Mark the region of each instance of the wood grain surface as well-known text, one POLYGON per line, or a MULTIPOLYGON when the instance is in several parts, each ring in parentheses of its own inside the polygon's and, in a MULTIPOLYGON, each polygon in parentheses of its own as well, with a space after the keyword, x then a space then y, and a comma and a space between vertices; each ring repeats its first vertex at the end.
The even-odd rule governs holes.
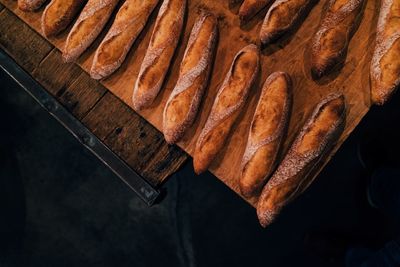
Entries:
MULTIPOLYGON (((252 90, 244 112, 229 138, 223 150, 211 166, 210 171, 235 191, 238 192, 238 171, 246 140, 247 132, 260 90, 260 86, 267 76, 275 71, 284 71, 290 74, 294 82, 294 102, 293 113, 289 128, 289 134, 284 146, 286 150, 305 120, 320 99, 332 92, 344 92, 348 107, 346 128, 339 142, 330 156, 336 151, 368 111, 370 106, 369 81, 368 77, 369 65, 372 55, 379 6, 379 1, 368 0, 364 11, 364 15, 357 31, 350 43, 347 59, 343 67, 317 83, 311 79, 308 48, 312 37, 318 26, 325 1, 321 0, 312 10, 302 25, 274 45, 270 46, 263 50, 262 59, 262 76, 252 90)), ((234 56, 241 48, 250 43, 257 42, 257 37, 266 9, 245 25, 241 27, 237 13, 240 3, 233 3, 239 1, 226 1, 204 0, 189 0, 189 6, 185 28, 185 33, 181 41, 166 82, 160 94, 153 105, 139 114, 161 131, 162 121, 162 112, 166 101, 177 80, 179 65, 183 55, 190 31, 200 7, 207 7, 219 17, 220 36, 216 58, 210 85, 200 109, 200 115, 193 126, 178 145, 188 153, 192 154, 199 133, 205 122, 217 91, 234 56)), ((157 11, 152 14, 151 24, 147 25, 132 49, 120 70, 102 82, 105 87, 129 106, 133 105, 131 101, 133 87, 146 49, 148 44, 157 11)), ((16 9, 16 2, 11 0, 0 0, 4 5, 40 33, 39 19, 42 11, 34 13, 24 13, 16 9)), ((89 70, 95 49, 105 32, 77 62, 85 71, 89 70)), ((49 41, 58 48, 62 48, 67 33, 65 33, 60 36, 49 41)), ((130 122, 125 122, 123 127, 132 127, 130 122)), ((256 199, 247 199, 253 206, 256 199)), ((330 160, 329 156, 319 170, 330 160)), ((132 152, 125 150, 126 156, 132 152)), ((113 138, 109 136, 110 143, 113 138)))
POLYGON ((4 50, 21 66, 28 72, 67 109, 124 161, 154 186, 160 186, 163 181, 178 169, 185 162, 188 157, 186 153, 176 146, 168 146, 161 133, 132 110, 123 102, 111 93, 100 83, 90 78, 88 74, 74 64, 64 64, 61 57, 61 53, 52 45, 12 13, 0 4, 0 47, 4 50))

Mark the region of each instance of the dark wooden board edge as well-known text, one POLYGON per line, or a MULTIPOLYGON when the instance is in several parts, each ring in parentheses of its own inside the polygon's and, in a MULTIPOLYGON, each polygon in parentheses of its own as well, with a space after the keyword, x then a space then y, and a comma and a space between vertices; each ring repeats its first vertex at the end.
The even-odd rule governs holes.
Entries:
POLYGON ((93 80, 75 64, 64 64, 61 57, 61 53, 20 19, 1 5, 0 10, 0 47, 5 51, 69 111, 103 142, 132 168, 140 174, 154 186, 160 186, 165 179, 178 170, 187 159, 188 155, 178 147, 169 145, 164 141, 161 133, 133 111, 125 104, 98 82, 93 80))

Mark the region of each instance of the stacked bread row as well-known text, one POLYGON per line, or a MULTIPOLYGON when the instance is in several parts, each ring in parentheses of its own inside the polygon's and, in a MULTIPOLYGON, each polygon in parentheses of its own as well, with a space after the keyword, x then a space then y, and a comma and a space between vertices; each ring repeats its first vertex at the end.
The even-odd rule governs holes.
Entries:
MULTIPOLYGON (((360 22, 366 0, 326 0, 319 27, 311 41, 311 74, 315 79, 319 79, 341 66, 344 62, 350 41, 360 22)), ((109 19, 119 0, 52 0, 46 7, 42 19, 42 25, 43 33, 47 36, 56 35, 66 28, 74 19, 78 13, 82 10, 69 35, 64 51, 64 57, 66 61, 73 61, 82 54, 97 37, 109 19)), ((377 29, 376 44, 371 65, 370 81, 371 85, 371 99, 374 104, 384 104, 397 89, 400 82, 400 61, 399 57, 400 49, 400 26, 397 18, 400 12, 399 1, 391 0, 382 0, 377 29)), ((126 56, 159 0, 127 0, 121 7, 110 30, 97 50, 91 72, 92 77, 96 79, 107 77, 120 67, 126 56)), ((259 39, 262 46, 266 46, 277 41, 284 35, 288 35, 302 23, 312 8, 318 1, 314 0, 244 0, 239 10, 239 18, 244 22, 248 21, 264 8, 269 8, 260 29, 259 39)), ((182 18, 186 5, 186 1, 181 1, 176 4, 182 7, 178 10, 174 10, 175 1, 164 1, 157 20, 157 25, 163 25, 163 21, 169 21, 168 15, 174 21, 162 28, 169 28, 175 31, 174 35, 179 35, 183 23, 182 18), (166 15, 161 14, 164 9, 173 10, 166 15)), ((33 11, 41 7, 47 1, 41 0, 18 0, 19 8, 25 11, 33 11)), ((150 91, 145 93, 154 95, 158 92, 164 78, 162 75, 150 91)), ((147 52, 145 63, 149 64, 149 60, 156 56, 152 51, 160 48, 158 43, 147 52)), ((172 42, 168 47, 169 54, 173 54, 178 38, 171 38, 172 42)), ((168 43, 165 38, 153 36, 152 40, 159 38, 158 42, 168 43)), ((156 75, 149 69, 143 66, 143 71, 148 72, 147 76, 156 75)), ((169 63, 169 56, 165 56, 159 64, 169 63)), ((140 79, 134 89, 140 94, 140 79)), ((136 106, 140 109, 145 106, 139 104, 136 106)), ((169 29, 158 29, 162 32, 169 29)))
MULTIPOLYGON (((320 24, 311 42, 311 74, 314 79, 319 79, 340 68, 345 61, 346 55, 350 41, 362 18, 365 0, 326 0, 320 24)), ((370 70, 371 98, 373 104, 382 105, 390 98, 399 86, 400 82, 400 24, 398 20, 400 13, 400 2, 395 0, 382 0, 377 29, 376 44, 370 70)), ((244 0, 239 10, 239 17, 244 24, 263 9, 269 7, 261 27, 259 37, 260 42, 264 47, 275 42, 283 36, 291 35, 293 30, 303 21, 312 8, 319 1, 311 0, 244 0)))

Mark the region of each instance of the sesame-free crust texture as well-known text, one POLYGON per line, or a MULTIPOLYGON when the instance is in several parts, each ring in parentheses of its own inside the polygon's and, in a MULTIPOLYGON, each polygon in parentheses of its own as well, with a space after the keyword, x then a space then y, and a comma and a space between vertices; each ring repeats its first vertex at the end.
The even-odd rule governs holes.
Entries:
POLYGON ((345 97, 341 94, 333 94, 328 96, 319 103, 310 117, 301 130, 284 158, 271 178, 267 183, 263 189, 257 205, 257 214, 261 225, 264 227, 272 223, 283 207, 304 191, 311 184, 312 173, 319 162, 330 150, 341 135, 345 125, 346 111, 345 97))
POLYGON ((318 29, 314 36, 311 46, 311 53, 312 59, 311 72, 314 78, 318 79, 330 72, 335 66, 344 63, 350 41, 357 27, 363 12, 363 6, 366 0, 328 0, 326 10, 318 29))
POLYGON ((265 46, 276 41, 283 35, 287 33, 303 22, 308 12, 311 8, 318 1, 314 0, 276 0, 271 6, 268 11, 262 24, 259 36, 261 44, 265 46))
POLYGON ((18 8, 23 11, 28 12, 35 11, 41 7, 46 1, 47 0, 18 0, 18 8))
POLYGON ((67 27, 75 18, 84 6, 88 0, 52 0, 46 7, 43 13, 41 20, 41 25, 43 34, 47 37, 51 37, 57 35, 67 27))
POLYGON ((193 159, 194 169, 197 174, 199 174, 207 170, 207 169, 224 144, 231 129, 246 102, 249 92, 253 85, 259 73, 260 63, 260 53, 259 49, 256 45, 252 44, 241 49, 233 60, 231 67, 226 75, 225 79, 218 92, 206 123, 197 141, 193 159))
POLYGON ((145 26, 152 12, 160 0, 126 0, 119 10, 111 27, 99 46, 96 51, 90 73, 92 78, 97 79, 101 79, 107 77, 119 68, 124 61, 128 53, 136 39, 145 26))
POLYGON ((92 43, 100 33, 106 24, 119 0, 89 0, 83 9, 68 36, 63 51, 63 58, 65 62, 70 62, 76 60, 92 43))
POLYGON ((208 83, 214 57, 217 42, 218 26, 217 18, 210 12, 203 10, 194 24, 186 49, 184 56, 181 63, 180 71, 178 80, 165 106, 163 117, 163 131, 165 139, 168 143, 173 144, 180 140, 189 127, 192 125, 195 119, 205 90, 208 83))
POLYGON ((399 86, 400 82, 400 1, 396 0, 382 0, 377 30, 376 44, 371 65, 370 75, 371 85, 371 97, 373 104, 382 105, 387 102, 399 86))
POLYGON ((240 19, 242 22, 246 22, 253 18, 253 17, 270 3, 274 0, 244 0, 240 7, 238 14, 240 19))
POLYGON ((138 75, 133 91, 132 103, 135 110, 139 111, 151 105, 161 89, 164 83, 165 78, 170 66, 172 58, 174 54, 182 32, 185 15, 187 0, 164 0, 164 1, 159 11, 149 44, 138 75))
POLYGON ((274 170, 279 159, 279 153, 281 149, 283 141, 287 133, 292 105, 293 100, 292 83, 290 76, 286 73, 282 72, 275 72, 268 77, 263 86, 261 94, 251 123, 246 146, 242 161, 242 166, 241 175, 239 183, 240 189, 243 195, 248 198, 253 198, 258 196, 265 183, 274 170))

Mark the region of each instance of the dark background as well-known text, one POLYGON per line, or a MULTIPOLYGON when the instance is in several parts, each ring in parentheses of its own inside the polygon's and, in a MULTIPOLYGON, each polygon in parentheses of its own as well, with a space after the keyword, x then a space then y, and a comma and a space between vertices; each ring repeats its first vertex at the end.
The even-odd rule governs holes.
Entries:
POLYGON ((259 226, 254 209, 209 173, 199 176, 194 175, 191 160, 162 186, 167 190, 167 196, 159 205, 149 208, 120 180, 76 140, 9 77, 1 70, 0 75, 1 92, 0 103, 1 133, 0 148, 0 266, 164 266, 344 266, 344 251, 350 246, 364 246, 377 249, 394 236, 396 227, 388 217, 368 205, 365 194, 368 175, 359 162, 357 155, 359 144, 380 143, 385 149, 385 157, 396 157, 398 147, 400 108, 400 95, 383 108, 373 108, 309 189, 283 211, 276 222, 265 230, 259 226))

